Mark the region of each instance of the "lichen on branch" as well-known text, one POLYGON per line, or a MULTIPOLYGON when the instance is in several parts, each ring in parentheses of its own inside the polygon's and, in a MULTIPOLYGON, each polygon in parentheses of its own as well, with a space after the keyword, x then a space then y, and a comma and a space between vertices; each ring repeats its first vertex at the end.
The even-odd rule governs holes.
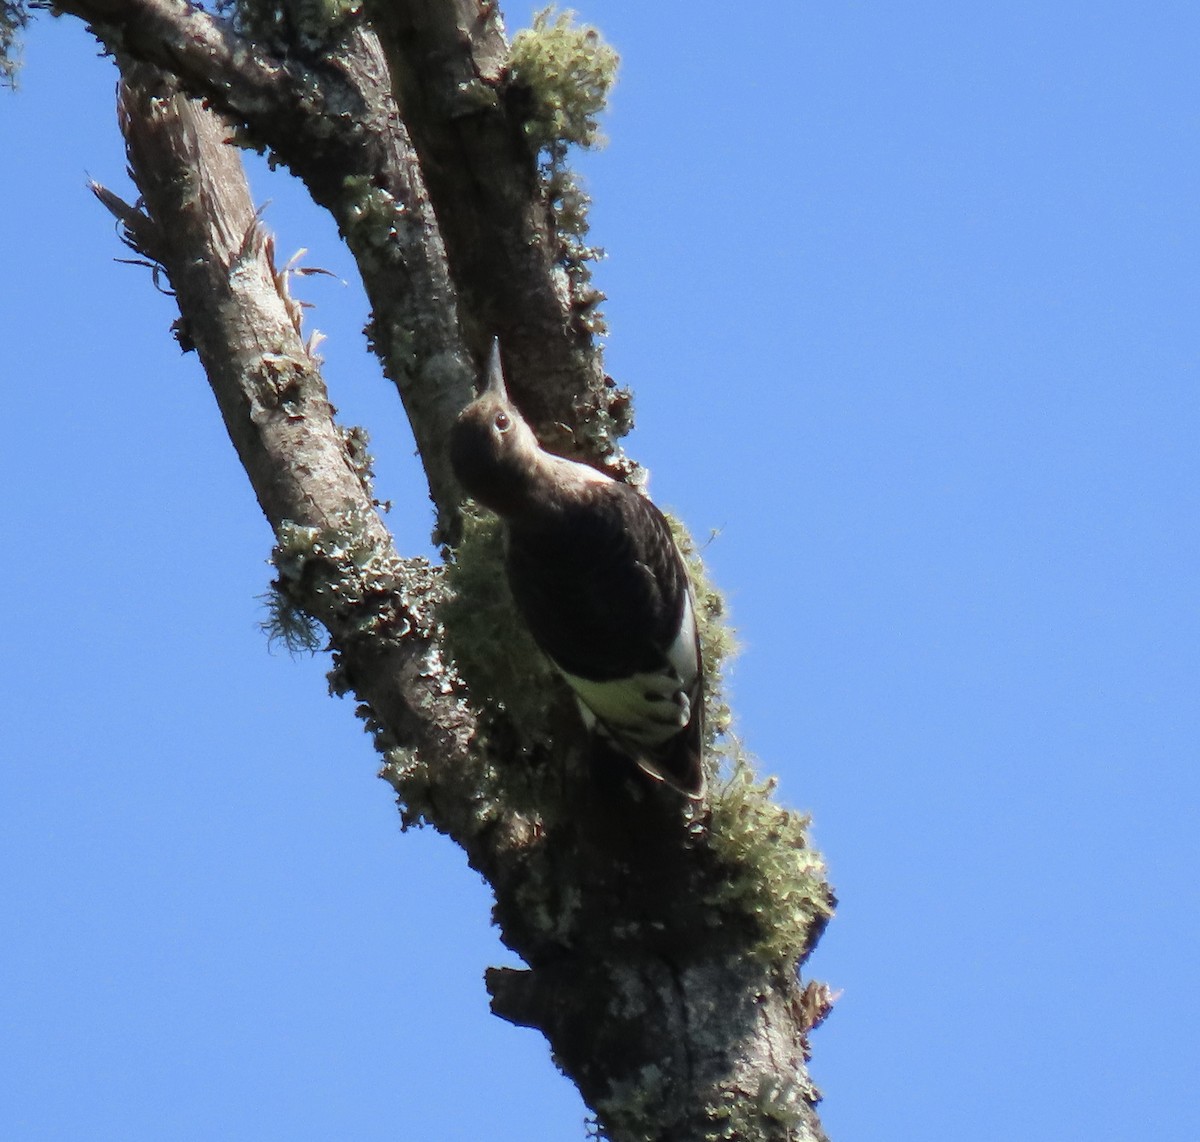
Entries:
POLYGON ((29 14, 24 0, 0 0, 0 86, 15 87, 17 72, 20 66, 19 49, 19 33, 28 24, 29 14))
POLYGON ((809 816, 785 808, 774 801, 775 779, 757 781, 749 761, 738 752, 728 779, 713 791, 709 833, 711 849, 725 874, 712 879, 707 901, 719 914, 739 915, 749 922, 754 933, 750 943, 751 954, 765 964, 786 966, 801 963, 811 951, 833 913, 834 900, 821 854, 809 843, 809 816))
POLYGON ((511 45, 509 65, 512 87, 525 92, 528 100, 522 128, 534 149, 542 158, 540 172, 558 243, 558 262, 567 275, 576 320, 590 335, 607 332, 599 307, 604 295, 590 284, 590 262, 601 259, 604 250, 587 242, 589 199, 577 174, 565 164, 569 146, 597 147, 606 142, 599 129, 599 120, 616 77, 620 57, 593 26, 576 24, 574 12, 546 9, 536 15, 532 27, 516 34, 511 45))
POLYGON ((592 25, 576 25, 574 11, 555 12, 551 7, 536 14, 532 27, 517 33, 512 40, 509 65, 513 83, 529 90, 532 104, 524 125, 526 134, 536 148, 555 152, 573 144, 587 148, 600 145, 605 141, 599 131, 598 117, 606 105, 608 94, 615 81, 619 62, 618 54, 592 25))
POLYGON ((547 660, 520 619, 508 589, 504 564, 503 526, 497 516, 470 505, 463 511, 461 536, 447 569, 447 598, 438 610, 446 649, 478 706, 508 716, 519 733, 543 729, 552 699, 559 687, 547 660))

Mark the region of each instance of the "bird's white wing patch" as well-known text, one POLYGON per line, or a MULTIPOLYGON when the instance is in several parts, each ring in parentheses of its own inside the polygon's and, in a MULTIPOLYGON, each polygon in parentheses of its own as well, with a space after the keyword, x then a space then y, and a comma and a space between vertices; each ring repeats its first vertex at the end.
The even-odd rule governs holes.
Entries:
POLYGON ((608 728, 611 733, 620 740, 646 747, 656 747, 669 740, 688 724, 691 714, 691 700, 676 676, 659 673, 638 674, 622 679, 603 682, 585 679, 563 672, 565 678, 588 711, 608 728))
POLYGON ((664 744, 688 725, 692 717, 691 698, 699 671, 694 610, 690 593, 686 598, 679 634, 667 654, 668 668, 660 672, 639 673, 622 679, 596 681, 561 672, 576 694, 585 711, 604 725, 613 736, 632 745, 653 748, 664 744))
POLYGON ((698 643, 692 591, 689 585, 685 596, 684 608, 678 635, 668 653, 668 659, 678 676, 684 689, 690 693, 700 672, 700 663, 697 649, 698 643))

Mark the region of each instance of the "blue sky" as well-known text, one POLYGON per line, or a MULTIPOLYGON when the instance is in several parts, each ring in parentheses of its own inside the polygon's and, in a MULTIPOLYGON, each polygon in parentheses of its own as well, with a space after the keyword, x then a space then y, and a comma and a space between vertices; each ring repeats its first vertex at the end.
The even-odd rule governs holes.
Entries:
MULTIPOLYGON (((813 1047, 833 1140, 994 1139, 1189 1142, 1200 1136, 1194 1027, 1200 1019, 1198 849, 1197 377, 1200 13, 1184 3, 844 4, 705 6, 611 0, 583 10, 623 53, 622 77, 605 124, 610 146, 585 160, 610 325, 609 370, 638 395, 632 453, 652 468, 654 494, 703 536, 745 647, 731 678, 740 733, 791 804, 811 811, 843 905, 809 968, 844 993, 813 1047)), ((40 19, 29 36, 21 92, 1 98, 4 438, 0 461, 9 515, 2 687, 10 702, 0 776, 0 1137, 23 1139, 580 1139, 584 1109, 537 1036, 489 1017, 481 971, 507 957, 487 923, 488 893, 449 843, 431 834, 404 835, 349 704, 325 697, 324 662, 271 653, 258 630, 270 540, 197 368, 167 336, 173 307, 124 256, 84 178, 126 186, 111 106, 114 74, 74 21, 40 19)), ((342 419, 369 427, 400 547, 419 551, 430 526, 399 405, 363 345, 364 304, 357 286, 315 277, 303 282, 342 419)), ((285 179, 254 171, 281 248, 354 282, 333 228, 285 179)))

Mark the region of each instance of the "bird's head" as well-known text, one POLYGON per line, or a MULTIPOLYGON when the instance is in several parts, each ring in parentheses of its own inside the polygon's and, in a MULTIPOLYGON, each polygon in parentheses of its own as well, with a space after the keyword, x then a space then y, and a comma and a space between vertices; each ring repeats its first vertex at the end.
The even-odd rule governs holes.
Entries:
POLYGON ((460 414, 450 434, 450 460, 456 476, 465 491, 478 502, 503 516, 519 511, 528 492, 541 452, 536 436, 508 396, 501 364, 498 339, 493 339, 484 389, 460 414))

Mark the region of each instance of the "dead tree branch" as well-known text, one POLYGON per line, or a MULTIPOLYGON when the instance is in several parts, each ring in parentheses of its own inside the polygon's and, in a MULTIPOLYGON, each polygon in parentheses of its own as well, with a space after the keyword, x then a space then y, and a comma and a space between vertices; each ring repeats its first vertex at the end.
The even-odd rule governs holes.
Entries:
POLYGON ((165 268, 179 301, 182 340, 196 348, 230 436, 276 538, 282 590, 327 628, 340 660, 341 677, 368 703, 381 732, 448 778, 473 771, 469 746, 476 722, 461 694, 449 682, 436 645, 434 608, 443 590, 440 572, 419 559, 400 559, 372 498, 368 475, 347 434, 335 421, 318 364, 301 337, 299 311, 273 261, 273 244, 257 218, 237 151, 224 143, 229 129, 215 114, 181 95, 155 68, 128 65, 119 102, 131 169, 141 191, 144 211, 120 205, 130 239, 165 268))
POLYGON ((738 767, 701 810, 613 768, 597 774, 570 704, 537 655, 520 660, 518 635, 495 627, 506 615, 495 529, 471 516, 452 572, 399 556, 371 497, 369 470, 351 435, 335 424, 323 380, 252 204, 232 137, 270 148, 337 218, 372 298, 374 343, 404 397, 444 526, 460 508, 446 459, 445 430, 468 396, 479 339, 500 327, 521 343, 529 369, 522 402, 565 424, 578 452, 609 455, 618 424, 589 331, 578 322, 554 244, 554 216, 505 71, 502 32, 489 4, 402 2, 379 17, 386 53, 370 23, 357 18, 308 31, 287 50, 268 50, 180 0, 65 0, 61 7, 89 19, 123 68, 122 127, 144 206, 135 209, 102 193, 135 247, 167 272, 179 302, 181 342, 197 349, 231 437, 276 537, 277 587, 287 602, 325 625, 335 651, 334 688, 357 693, 408 822, 428 822, 452 836, 494 887, 501 936, 528 967, 489 974, 494 1010, 512 1022, 540 1028, 614 1142, 714 1139, 819 1142, 816 1094, 805 1069, 806 1035, 821 1014, 796 974, 830 914, 831 897, 801 818, 782 809, 738 767), (531 696, 529 715, 449 664, 446 647, 483 646, 514 656, 518 692, 531 696))
POLYGON ((300 60, 272 54, 268 47, 238 34, 230 24, 180 0, 65 0, 60 9, 86 19, 99 39, 123 61, 146 61, 175 76, 186 92, 204 98, 229 118, 228 138, 268 152, 302 179, 316 202, 330 211, 357 262, 373 313, 368 333, 387 375, 396 383, 412 426, 442 529, 450 533, 459 495, 443 446, 450 423, 471 394, 476 368, 460 330, 457 300, 440 236, 418 162, 393 101, 390 78, 375 34, 365 25, 353 23, 330 30, 319 73, 300 60))

